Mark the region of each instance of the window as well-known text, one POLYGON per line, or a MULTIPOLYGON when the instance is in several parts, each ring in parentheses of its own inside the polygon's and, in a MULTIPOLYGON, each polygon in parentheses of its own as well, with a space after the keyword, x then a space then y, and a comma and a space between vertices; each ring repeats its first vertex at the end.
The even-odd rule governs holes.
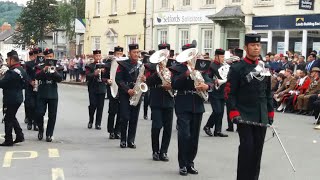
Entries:
POLYGON ((240 31, 234 30, 229 30, 231 31, 227 31, 227 49, 232 49, 239 48, 240 44, 240 31))
POLYGON ((93 50, 98 49, 100 49, 100 37, 98 36, 93 36, 92 39, 92 48, 93 50))
POLYGON ((205 0, 205 4, 207 5, 211 5, 214 4, 214 0, 205 0))
POLYGON ((129 44, 137 44, 138 42, 137 36, 135 35, 131 36, 127 36, 126 40, 127 38, 127 43, 126 47, 128 47, 129 44))
POLYGON ((285 3, 290 5, 295 4, 299 4, 299 0, 286 0, 285 3))
POLYGON ((181 0, 183 1, 182 5, 185 6, 190 6, 191 5, 190 0, 181 0))
POLYGON ((161 3, 161 8, 168 8, 168 0, 162 0, 161 3))
POLYGON ((211 29, 203 29, 202 32, 202 52, 205 53, 209 53, 210 57, 212 55, 213 49, 213 30, 211 29))
POLYGON ((158 44, 168 43, 167 42, 168 33, 167 30, 158 30, 158 44))
POLYGON ((131 12, 136 12, 136 0, 131 0, 131 5, 130 3, 131 7, 131 12))
POLYGON ((117 14, 117 0, 112 0, 112 12, 110 13, 114 14, 117 14))
POLYGON ((115 36, 107 36, 107 49, 108 47, 109 51, 113 51, 114 47, 117 46, 117 37, 115 36))
POLYGON ((179 47, 183 47, 182 46, 189 43, 189 30, 187 29, 180 29, 179 32, 179 47))
POLYGON ((100 0, 96 0, 95 13, 96 16, 100 16, 100 7, 101 3, 100 0))

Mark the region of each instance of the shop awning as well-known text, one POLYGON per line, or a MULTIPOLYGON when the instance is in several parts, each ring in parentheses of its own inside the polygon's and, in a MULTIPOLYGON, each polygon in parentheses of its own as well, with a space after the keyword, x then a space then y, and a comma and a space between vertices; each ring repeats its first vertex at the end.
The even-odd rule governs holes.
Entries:
POLYGON ((210 19, 214 21, 222 21, 227 20, 240 19, 245 17, 245 15, 242 11, 240 6, 229 6, 231 7, 226 7, 222 9, 222 10, 217 13, 216 14, 207 16, 210 19))

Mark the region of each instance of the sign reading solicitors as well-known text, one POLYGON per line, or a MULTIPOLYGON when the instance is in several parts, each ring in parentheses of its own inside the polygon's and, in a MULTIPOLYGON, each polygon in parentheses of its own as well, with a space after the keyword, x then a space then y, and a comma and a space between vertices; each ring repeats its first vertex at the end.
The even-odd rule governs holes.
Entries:
POLYGON ((214 22, 206 17, 208 15, 212 15, 213 13, 209 11, 181 11, 181 12, 161 13, 155 13, 154 24, 157 25, 179 24, 199 24, 208 23, 212 23, 214 22))
POLYGON ((299 9, 310 10, 314 10, 314 1, 316 0, 299 0, 299 9))
POLYGON ((314 14, 312 15, 301 15, 281 16, 275 16, 257 17, 253 17, 253 30, 271 30, 292 29, 320 29, 320 14, 314 14))

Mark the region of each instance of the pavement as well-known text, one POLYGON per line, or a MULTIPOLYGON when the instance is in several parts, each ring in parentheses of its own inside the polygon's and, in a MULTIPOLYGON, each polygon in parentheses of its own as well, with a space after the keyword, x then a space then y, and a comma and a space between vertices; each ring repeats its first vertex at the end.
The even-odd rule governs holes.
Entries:
MULTIPOLYGON (((177 134, 174 128, 168 154, 170 162, 158 162, 152 161, 151 142, 150 133, 151 121, 143 119, 141 109, 136 140, 137 149, 120 149, 118 140, 109 140, 106 128, 107 121, 108 99, 106 102, 103 115, 102 130, 87 129, 88 117, 88 96, 86 87, 67 84, 59 84, 59 102, 56 128, 54 134, 54 139, 52 143, 37 140, 37 132, 27 130, 23 121, 24 117, 24 107, 20 107, 17 116, 25 134, 26 141, 12 147, 0 147, 0 180, 7 180, 135 180, 177 180, 181 179, 188 180, 236 180, 237 153, 239 141, 237 133, 228 133, 228 138, 207 137, 201 130, 198 154, 195 161, 195 166, 199 171, 199 175, 189 175, 183 178, 178 173, 177 150, 177 134)), ((277 139, 272 137, 271 130, 267 132, 266 140, 272 138, 265 143, 261 167, 260 180, 318 180, 318 168, 320 161, 319 151, 320 147, 320 132, 313 129, 313 117, 283 113, 275 113, 275 125, 284 144, 298 172, 294 173, 277 139)), ((205 124, 211 112, 211 107, 207 103, 202 124, 205 124)), ((2 138, 4 131, 3 126, 0 126, 0 133, 2 138)), ((226 130, 226 117, 223 122, 226 130)), ((174 127, 176 119, 174 117, 174 127)))

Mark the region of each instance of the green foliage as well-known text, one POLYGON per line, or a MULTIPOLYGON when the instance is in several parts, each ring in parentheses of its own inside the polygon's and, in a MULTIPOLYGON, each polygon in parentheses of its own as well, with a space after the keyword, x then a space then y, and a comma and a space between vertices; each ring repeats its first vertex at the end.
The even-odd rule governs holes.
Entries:
POLYGON ((66 30, 66 33, 69 38, 69 40, 72 40, 73 39, 75 34, 74 29, 74 20, 76 17, 79 18, 84 18, 85 14, 85 0, 73 0, 69 3, 63 3, 58 6, 59 22, 59 27, 60 27, 66 30))
POLYGON ((20 13, 21 13, 22 7, 17 4, 18 3, 8 2, 0 2, 0 25, 1 25, 5 22, 7 22, 12 25, 13 28, 15 26, 15 22, 17 18, 18 18, 20 13))
POLYGON ((32 0, 27 2, 27 7, 23 8, 19 18, 17 20, 18 27, 14 35, 14 39, 16 43, 22 43, 27 45, 36 44, 45 39, 45 35, 55 30, 58 25, 59 20, 59 16, 57 12, 57 8, 49 5, 50 4, 57 4, 56 0, 32 0))

